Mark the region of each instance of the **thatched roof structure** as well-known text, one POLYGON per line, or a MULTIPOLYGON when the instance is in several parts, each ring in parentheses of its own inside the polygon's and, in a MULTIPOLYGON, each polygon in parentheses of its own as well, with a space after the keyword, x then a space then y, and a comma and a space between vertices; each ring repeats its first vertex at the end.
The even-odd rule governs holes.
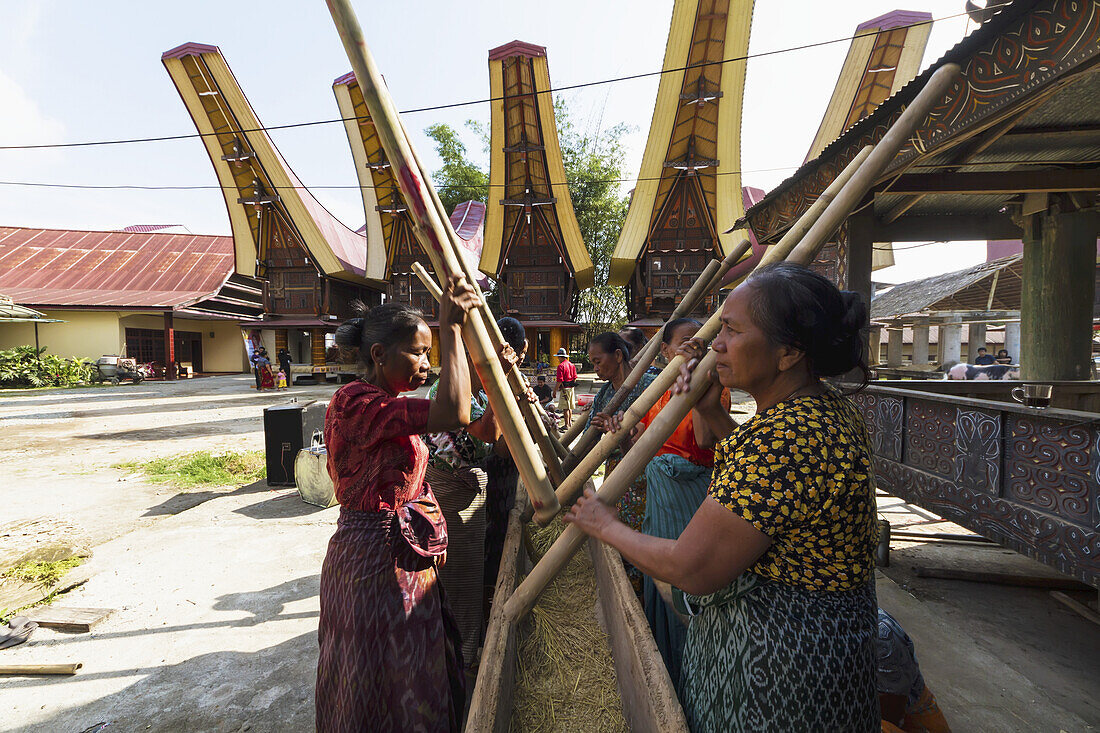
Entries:
POLYGON ((886 321, 906 316, 925 315, 947 311, 1017 311, 1021 309, 1022 255, 1015 255, 979 264, 966 269, 899 284, 873 297, 871 305, 871 321, 886 321))

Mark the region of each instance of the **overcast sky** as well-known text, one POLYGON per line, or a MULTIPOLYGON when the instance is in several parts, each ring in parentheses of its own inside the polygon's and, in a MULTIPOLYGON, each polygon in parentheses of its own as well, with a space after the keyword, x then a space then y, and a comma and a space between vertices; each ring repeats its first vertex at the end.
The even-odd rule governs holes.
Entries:
MULTIPOLYGON (((350 68, 322 0, 270 0, 260 3, 197 0, 187 3, 101 1, 0 0, 0 145, 69 142, 195 133, 194 127, 160 61, 161 52, 188 41, 218 45, 265 126, 338 117, 330 83, 350 68)), ((594 1, 590 0, 374 3, 357 0, 354 8, 400 110, 488 97, 487 49, 517 39, 547 46, 552 85, 561 86, 656 70, 661 66, 672 7, 671 0, 594 1)), ((815 133, 849 45, 843 42, 749 60, 742 135, 743 183, 768 190, 790 175, 803 159, 815 133)), ((135 223, 179 223, 198 233, 229 233, 224 202, 218 190, 184 191, 64 190, 1 185, 0 225, 111 230, 135 223)), ((0 180, 73 184, 216 185, 216 177, 199 139, 102 147, 0 152, 0 180)), ((923 0, 916 5, 808 0, 756 3, 750 54, 849 37, 858 23, 896 8, 928 11, 937 19, 963 12, 963 0, 923 0)), ((285 158, 321 202, 353 229, 364 221, 358 191, 323 188, 357 183, 343 126, 331 124, 271 133, 285 158)), ((636 176, 655 100, 657 77, 564 92, 583 125, 629 124, 627 176, 636 176)), ((968 266, 984 259, 984 243, 954 243, 899 250, 896 267, 876 272, 876 280, 897 282, 968 266)), ((430 166, 437 161, 420 130, 435 122, 488 121, 488 104, 408 115, 406 123, 430 166)), ((929 64, 973 29, 962 16, 935 23, 924 61, 929 64)), ((469 149, 484 165, 480 142, 467 134, 469 149)))

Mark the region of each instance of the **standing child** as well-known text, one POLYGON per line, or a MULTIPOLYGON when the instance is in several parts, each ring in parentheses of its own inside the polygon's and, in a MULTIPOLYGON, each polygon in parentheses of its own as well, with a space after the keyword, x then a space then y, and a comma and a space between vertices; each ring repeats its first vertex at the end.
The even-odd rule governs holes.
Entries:
POLYGON ((281 368, 277 374, 276 382, 278 391, 284 391, 288 388, 286 372, 281 368))

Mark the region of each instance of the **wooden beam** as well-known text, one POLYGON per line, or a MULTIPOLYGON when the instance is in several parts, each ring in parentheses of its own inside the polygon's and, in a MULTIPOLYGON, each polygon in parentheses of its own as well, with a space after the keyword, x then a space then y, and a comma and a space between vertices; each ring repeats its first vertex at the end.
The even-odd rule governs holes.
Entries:
POLYGON ((1031 137, 1053 135, 1070 135, 1079 136, 1100 133, 1100 124, 1081 124, 1077 125, 1054 125, 1038 127, 1015 127, 1004 134, 1014 136, 1025 135, 1031 137))
POLYGON ((874 242, 886 242, 966 241, 1000 239, 1020 239, 1023 231, 1006 213, 980 215, 909 215, 891 223, 877 221, 873 231, 874 242))
MULTIPOLYGON (((983 129, 969 136, 964 137, 954 146, 957 151, 953 159, 953 165, 958 166, 969 162, 978 155, 990 147, 998 140, 1006 134, 1046 96, 1041 94, 1033 103, 1018 111, 1007 118, 994 123, 983 129)), ((903 202, 887 213, 883 218, 886 223, 894 222, 906 213, 910 208, 923 199, 925 195, 917 195, 903 202)))
POLYGON ((903 174, 878 195, 892 195, 947 194, 959 195, 1022 194, 1026 193, 1100 191, 1100 168, 1079 170, 1027 170, 988 172, 946 172, 903 174))

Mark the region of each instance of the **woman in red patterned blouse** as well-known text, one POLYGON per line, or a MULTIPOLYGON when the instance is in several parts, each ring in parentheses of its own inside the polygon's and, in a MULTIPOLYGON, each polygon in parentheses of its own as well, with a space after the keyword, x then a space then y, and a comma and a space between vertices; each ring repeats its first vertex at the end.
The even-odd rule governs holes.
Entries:
POLYGON ((435 570, 444 560, 447 544, 446 525, 429 486, 423 481, 429 454, 419 434, 460 429, 470 422, 470 376, 459 332, 470 310, 481 302, 462 277, 449 280, 440 303, 441 378, 433 401, 399 396, 426 383, 432 334, 418 312, 400 303, 387 303, 340 326, 335 336, 338 346, 355 351, 366 370, 361 380, 339 389, 328 406, 325 428, 329 470, 341 508, 338 527, 329 544, 321 575, 316 717, 317 731, 458 731, 465 699, 460 643, 435 570))

